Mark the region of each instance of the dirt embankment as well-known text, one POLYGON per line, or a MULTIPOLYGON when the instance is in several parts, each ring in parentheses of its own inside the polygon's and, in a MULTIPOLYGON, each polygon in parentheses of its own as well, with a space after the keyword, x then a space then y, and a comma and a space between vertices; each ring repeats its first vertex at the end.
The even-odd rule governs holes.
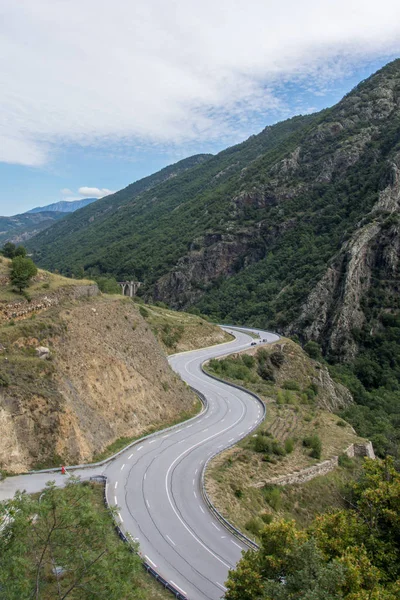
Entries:
POLYGON ((136 305, 129 299, 112 296, 102 296, 78 301, 70 300, 24 319, 0 326, 0 468, 15 472, 44 465, 88 461, 118 438, 138 436, 150 427, 167 423, 192 410, 196 401, 194 394, 171 370, 164 354, 136 305), (46 358, 38 358, 37 347, 47 347, 50 351, 46 358))

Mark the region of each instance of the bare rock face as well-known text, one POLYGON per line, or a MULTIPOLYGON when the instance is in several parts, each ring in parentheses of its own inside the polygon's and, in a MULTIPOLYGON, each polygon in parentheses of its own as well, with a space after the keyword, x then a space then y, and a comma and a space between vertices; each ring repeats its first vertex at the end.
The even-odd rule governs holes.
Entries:
POLYGON ((221 276, 227 277, 237 271, 241 267, 252 263, 261 257, 262 249, 254 245, 255 235, 243 231, 240 235, 220 234, 210 234, 199 240, 195 240, 189 253, 180 260, 173 271, 159 279, 155 287, 154 296, 155 300, 162 300, 175 308, 183 308, 197 301, 211 283, 221 276))
POLYGON ((400 210, 400 152, 392 166, 393 174, 392 183, 382 191, 376 204, 335 258, 322 278, 310 294, 302 308, 300 315, 294 324, 287 328, 286 333, 300 333, 304 339, 317 341, 330 353, 343 360, 352 360, 357 352, 357 345, 352 332, 363 327, 367 320, 363 307, 363 302, 372 286, 378 278, 385 282, 387 292, 397 294, 395 276, 398 271, 400 256, 400 228, 398 217, 400 210))
POLYGON ((36 351, 37 356, 41 359, 46 359, 50 357, 50 350, 48 347, 40 346, 35 349, 36 351))

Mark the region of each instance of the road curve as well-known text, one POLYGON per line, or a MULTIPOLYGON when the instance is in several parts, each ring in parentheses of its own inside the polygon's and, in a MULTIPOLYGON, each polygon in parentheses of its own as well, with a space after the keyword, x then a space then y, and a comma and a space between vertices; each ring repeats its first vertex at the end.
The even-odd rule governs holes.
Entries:
MULTIPOLYGON (((203 499, 201 489, 202 473, 206 462, 210 457, 235 443, 254 429, 263 418, 263 410, 258 400, 248 393, 212 379, 202 372, 201 365, 206 360, 248 348, 255 340, 242 330, 225 327, 236 336, 233 341, 212 347, 169 356, 170 365, 186 382, 206 397, 208 405, 201 415, 174 428, 149 437, 132 446, 105 465, 73 471, 83 478, 101 474, 107 477, 106 493, 109 505, 119 507, 117 516, 121 530, 139 541, 141 555, 160 575, 190 600, 216 600, 224 595, 224 586, 229 570, 235 566, 245 546, 213 517, 203 499)), ((8 478, 0 484, 0 500, 11 497, 18 488, 34 492, 41 490, 50 477, 48 472, 8 478)), ((268 342, 276 341, 279 336, 261 331, 251 330, 268 342)), ((65 477, 57 473, 50 476, 59 486, 65 482, 65 477)))
MULTIPOLYGON (((208 406, 201 416, 176 428, 145 441, 113 461, 103 472, 108 477, 107 496, 110 504, 119 506, 120 528, 138 540, 142 554, 158 573, 191 600, 216 600, 224 595, 224 584, 229 570, 235 566, 245 546, 225 529, 210 513, 202 497, 201 488, 201 477, 205 462, 211 456, 230 446, 253 430, 263 418, 263 411, 259 401, 247 393, 210 378, 201 371, 201 365, 206 360, 247 348, 255 340, 241 331, 235 331, 236 340, 222 345, 171 356, 169 360, 171 367, 191 386, 203 394, 208 399, 208 406)), ((278 336, 261 332, 261 338, 273 342, 278 336)))

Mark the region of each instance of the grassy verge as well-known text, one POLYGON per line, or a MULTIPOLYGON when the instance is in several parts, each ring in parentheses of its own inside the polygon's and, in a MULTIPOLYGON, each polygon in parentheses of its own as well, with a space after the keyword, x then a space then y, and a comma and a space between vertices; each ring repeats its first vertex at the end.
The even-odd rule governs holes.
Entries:
MULTIPOLYGON (((38 273, 32 281, 26 291, 29 298, 32 299, 54 292, 59 289, 72 286, 93 285, 94 281, 83 279, 79 280, 65 277, 57 274, 38 269, 38 273)), ((8 280, 5 285, 0 285, 0 302, 10 302, 23 300, 24 296, 14 290, 8 280)), ((8 277, 10 273, 11 260, 4 257, 0 257, 0 277, 8 277)))
POLYGON ((197 315, 181 312, 173 311, 159 306, 149 305, 141 305, 139 308, 140 313, 146 320, 160 344, 168 355, 178 352, 193 350, 226 342, 232 340, 233 336, 224 331, 216 325, 197 315))
POLYGON ((130 438, 128 437, 121 437, 105 448, 103 452, 95 454, 91 462, 98 462, 106 459, 124 448, 130 444, 143 437, 150 434, 155 433, 164 429, 184 422, 200 413, 202 406, 201 400, 197 399, 194 403, 192 410, 183 412, 175 419, 158 425, 149 427, 139 435, 130 438))

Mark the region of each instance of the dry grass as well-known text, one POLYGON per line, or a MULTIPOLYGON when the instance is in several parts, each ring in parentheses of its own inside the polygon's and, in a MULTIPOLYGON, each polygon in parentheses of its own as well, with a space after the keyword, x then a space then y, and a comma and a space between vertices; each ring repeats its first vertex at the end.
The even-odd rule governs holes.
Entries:
MULTIPOLYGON (((94 285, 93 281, 82 279, 78 280, 64 277, 63 276, 38 269, 38 273, 29 286, 26 291, 32 299, 55 291, 61 288, 72 286, 85 285, 94 285)), ((11 285, 8 281, 0 285, 0 302, 8 302, 17 301, 22 298, 21 294, 13 290, 11 285)), ((0 279, 8 277, 10 273, 11 260, 4 257, 0 257, 0 279)))
POLYGON ((148 313, 146 320, 167 354, 197 349, 222 343, 232 340, 233 337, 215 325, 196 315, 182 312, 178 312, 152 305, 146 305, 145 308, 148 313))
MULTIPOLYGON (((206 476, 206 486, 211 498, 222 514, 241 529, 246 530, 246 525, 254 530, 254 523, 249 523, 250 519, 256 519, 257 525, 261 523, 261 515, 268 512, 305 521, 317 512, 338 503, 338 499, 333 492, 333 488, 339 488, 342 478, 352 478, 352 472, 339 469, 326 476, 320 477, 300 486, 287 486, 272 493, 273 498, 266 497, 271 491, 253 487, 259 483, 265 484, 272 478, 289 474, 341 454, 351 443, 364 441, 355 434, 351 426, 344 423, 336 414, 318 407, 320 394, 326 400, 325 390, 319 389, 317 397, 308 397, 305 393, 313 381, 318 366, 305 355, 301 348, 291 342, 285 355, 285 363, 275 371, 275 382, 261 380, 254 368, 249 370, 247 380, 231 380, 257 393, 266 404, 266 419, 252 434, 233 448, 221 454, 212 461, 206 476), (257 434, 264 434, 271 440, 276 440, 280 447, 285 447, 285 443, 290 439, 294 449, 281 456, 272 453, 256 452, 254 445, 257 434), (311 458, 309 448, 304 447, 302 439, 317 434, 322 441, 321 457, 317 459, 311 458), (286 390, 288 381, 297 383, 298 390, 286 390), (318 497, 314 503, 310 499, 313 490, 318 490, 318 497), (291 495, 290 490, 294 488, 305 492, 291 495), (296 495, 303 499, 296 508, 296 495)), ((273 352, 273 346, 266 349, 268 353, 273 352)))

